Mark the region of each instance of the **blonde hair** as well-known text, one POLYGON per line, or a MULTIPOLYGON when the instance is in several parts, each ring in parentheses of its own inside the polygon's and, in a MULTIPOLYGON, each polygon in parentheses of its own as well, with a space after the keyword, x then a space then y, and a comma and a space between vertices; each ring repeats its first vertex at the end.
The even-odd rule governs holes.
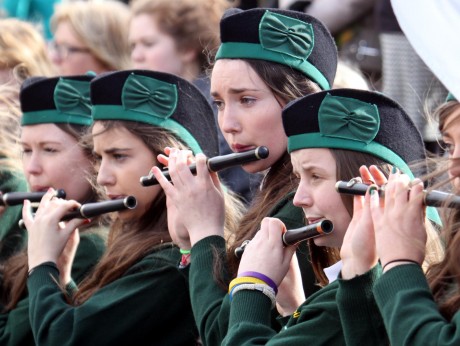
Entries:
POLYGON ((119 1, 111 0, 103 1, 77 1, 58 4, 51 20, 51 28, 54 33, 60 23, 66 22, 70 25, 77 36, 90 51, 92 55, 105 65, 110 70, 121 70, 129 68, 130 64, 130 54, 128 40, 128 36, 129 10, 128 6, 119 1))
POLYGON ((216 51, 220 43, 219 30, 219 26, 220 20, 225 10, 231 6, 229 0, 178 0, 174 1, 170 0, 132 0, 131 5, 131 13, 132 17, 146 14, 155 18, 161 31, 173 38, 179 51, 191 49, 197 52, 197 58, 201 71, 204 72, 208 64, 208 55, 216 51))
POLYGON ((19 83, 31 76, 51 76, 55 75, 55 71, 47 53, 47 48, 45 40, 38 30, 32 24, 16 19, 8 18, 6 19, 0 19, 0 69, 11 69, 19 83))
POLYGON ((21 111, 20 111, 18 87, 6 85, 0 85, 0 164, 1 170, 8 170, 11 172, 22 172, 22 164, 19 156, 20 148, 18 142, 19 138, 20 120, 21 111))

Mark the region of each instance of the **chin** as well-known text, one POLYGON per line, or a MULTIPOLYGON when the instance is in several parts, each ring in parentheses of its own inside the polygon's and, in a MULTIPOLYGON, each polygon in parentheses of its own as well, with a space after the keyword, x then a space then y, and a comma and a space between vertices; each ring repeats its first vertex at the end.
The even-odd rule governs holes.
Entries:
POLYGON ((336 243, 334 238, 331 238, 331 235, 323 235, 325 236, 320 236, 313 239, 313 243, 314 242, 316 246, 323 247, 337 247, 337 244, 334 243, 336 243))

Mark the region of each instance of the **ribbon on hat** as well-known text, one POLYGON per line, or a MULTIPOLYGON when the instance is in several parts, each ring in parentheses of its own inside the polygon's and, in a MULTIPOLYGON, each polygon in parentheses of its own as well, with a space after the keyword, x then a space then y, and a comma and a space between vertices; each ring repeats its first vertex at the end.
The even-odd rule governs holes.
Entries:
POLYGON ((178 98, 177 89, 175 85, 152 78, 139 75, 131 74, 125 81, 122 92, 122 103, 125 110, 129 110, 146 114, 164 119, 168 119, 174 112, 177 106, 178 98))
POLYGON ((380 124, 380 118, 378 109, 376 105, 350 98, 334 96, 327 94, 322 102, 318 112, 318 119, 320 131, 323 136, 341 138, 362 142, 369 144, 376 136, 379 130, 380 124))
POLYGON ((54 102, 57 110, 61 113, 72 115, 85 116, 89 118, 91 115, 90 93, 89 82, 74 80, 63 78, 59 78, 54 91, 54 102))
POLYGON ((297 19, 267 11, 266 11, 259 25, 259 39, 262 45, 265 49, 288 55, 302 60, 306 60, 312 52, 314 45, 314 34, 312 25, 297 19))

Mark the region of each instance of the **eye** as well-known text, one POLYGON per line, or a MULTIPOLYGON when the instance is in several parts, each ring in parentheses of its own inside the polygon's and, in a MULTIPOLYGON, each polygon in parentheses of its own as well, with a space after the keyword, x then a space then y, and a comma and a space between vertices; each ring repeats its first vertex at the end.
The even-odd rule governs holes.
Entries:
POLYGON ((44 151, 48 153, 53 153, 58 152, 58 150, 54 148, 50 147, 44 147, 44 151))
POLYGON ((28 155, 33 152, 32 151, 30 148, 23 148, 21 151, 21 155, 28 155))
POLYGON ((216 99, 211 102, 216 106, 216 107, 218 110, 222 110, 224 106, 224 103, 220 100, 216 100, 216 99))
POLYGON ((455 148, 454 144, 452 143, 444 142, 443 148, 448 154, 452 154, 455 148))
POLYGON ((113 156, 114 159, 118 161, 120 161, 126 158, 127 156, 128 155, 118 153, 114 153, 113 156))
POLYGON ((256 99, 251 97, 242 97, 240 102, 245 105, 250 105, 254 103, 255 103, 256 99))

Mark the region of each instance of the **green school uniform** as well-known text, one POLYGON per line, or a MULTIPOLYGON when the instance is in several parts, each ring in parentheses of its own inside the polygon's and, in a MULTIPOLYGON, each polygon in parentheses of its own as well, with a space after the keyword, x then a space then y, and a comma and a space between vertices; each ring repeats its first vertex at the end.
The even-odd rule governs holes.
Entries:
MULTIPOLYGON (((211 346, 220 344, 227 333, 230 313, 230 308, 227 290, 215 282, 214 277, 214 270, 213 266, 215 250, 225 256, 225 241, 222 237, 216 236, 211 236, 203 239, 194 245, 191 252, 191 261, 189 278, 190 288, 190 292, 193 310, 203 344, 211 346)), ((305 225, 305 221, 302 209, 295 207, 292 203, 294 193, 290 193, 273 208, 269 216, 278 218, 282 220, 288 229, 292 229, 301 227, 305 225)), ((310 264, 308 252, 305 246, 301 246, 297 253, 301 270, 305 293, 307 297, 313 293, 318 291, 319 287, 314 285, 315 279, 313 271, 310 264)))
MULTIPOLYGON (((29 297, 27 296, 18 302, 16 308, 7 313, 0 314, 0 345, 9 346, 31 346, 36 344, 34 340, 29 319, 29 297)), ((89 229, 80 235, 80 242, 76 254, 72 270, 72 276, 77 283, 81 281, 99 260, 105 251, 105 236, 101 236, 101 232, 106 232, 101 230, 95 231, 89 229)))
POLYGON ((58 271, 51 266, 41 265, 29 276, 28 283, 30 299, 30 321, 35 339, 38 344, 50 346, 55 345, 63 346, 68 345, 137 345, 194 345, 197 338, 197 333, 190 304, 186 278, 178 268, 180 257, 179 250, 170 244, 165 244, 154 248, 152 252, 133 265, 123 276, 98 290, 85 302, 77 307, 67 304, 61 291, 52 278, 58 276, 58 271))
POLYGON ((347 345, 389 345, 389 343, 384 324, 375 300, 373 292, 374 284, 381 275, 381 267, 379 263, 373 269, 366 273, 349 280, 338 279, 339 287, 336 298, 343 328, 344 337, 347 345))
MULTIPOLYGON (((337 294, 339 290, 339 280, 334 281, 308 298, 289 319, 285 325, 278 334, 269 324, 269 318, 271 303, 269 298, 259 291, 242 290, 235 293, 231 303, 230 326, 228 333, 222 345, 340 345, 344 345, 349 341, 351 345, 360 345, 356 340, 346 340, 343 331, 337 301, 337 294)), ((363 276, 365 281, 371 280, 377 273, 373 270, 363 276)), ((363 345, 369 345, 366 341, 363 345)))
POLYGON ((392 268, 382 275, 374 286, 374 293, 376 301, 382 315, 388 334, 391 345, 460 345, 460 315, 458 311, 449 322, 441 315, 435 302, 425 276, 421 267, 414 264, 406 264, 392 268))
MULTIPOLYGON (((15 206, 7 206, 0 218, 0 261, 3 261, 19 250, 22 249, 25 244, 26 234, 25 230, 20 228, 18 224, 19 221, 22 217, 22 205, 17 205, 15 206)), ((4 194, 10 192, 27 192, 27 184, 22 174, 18 173, 14 174, 8 171, 2 171, 0 174, 0 191, 4 194)))

